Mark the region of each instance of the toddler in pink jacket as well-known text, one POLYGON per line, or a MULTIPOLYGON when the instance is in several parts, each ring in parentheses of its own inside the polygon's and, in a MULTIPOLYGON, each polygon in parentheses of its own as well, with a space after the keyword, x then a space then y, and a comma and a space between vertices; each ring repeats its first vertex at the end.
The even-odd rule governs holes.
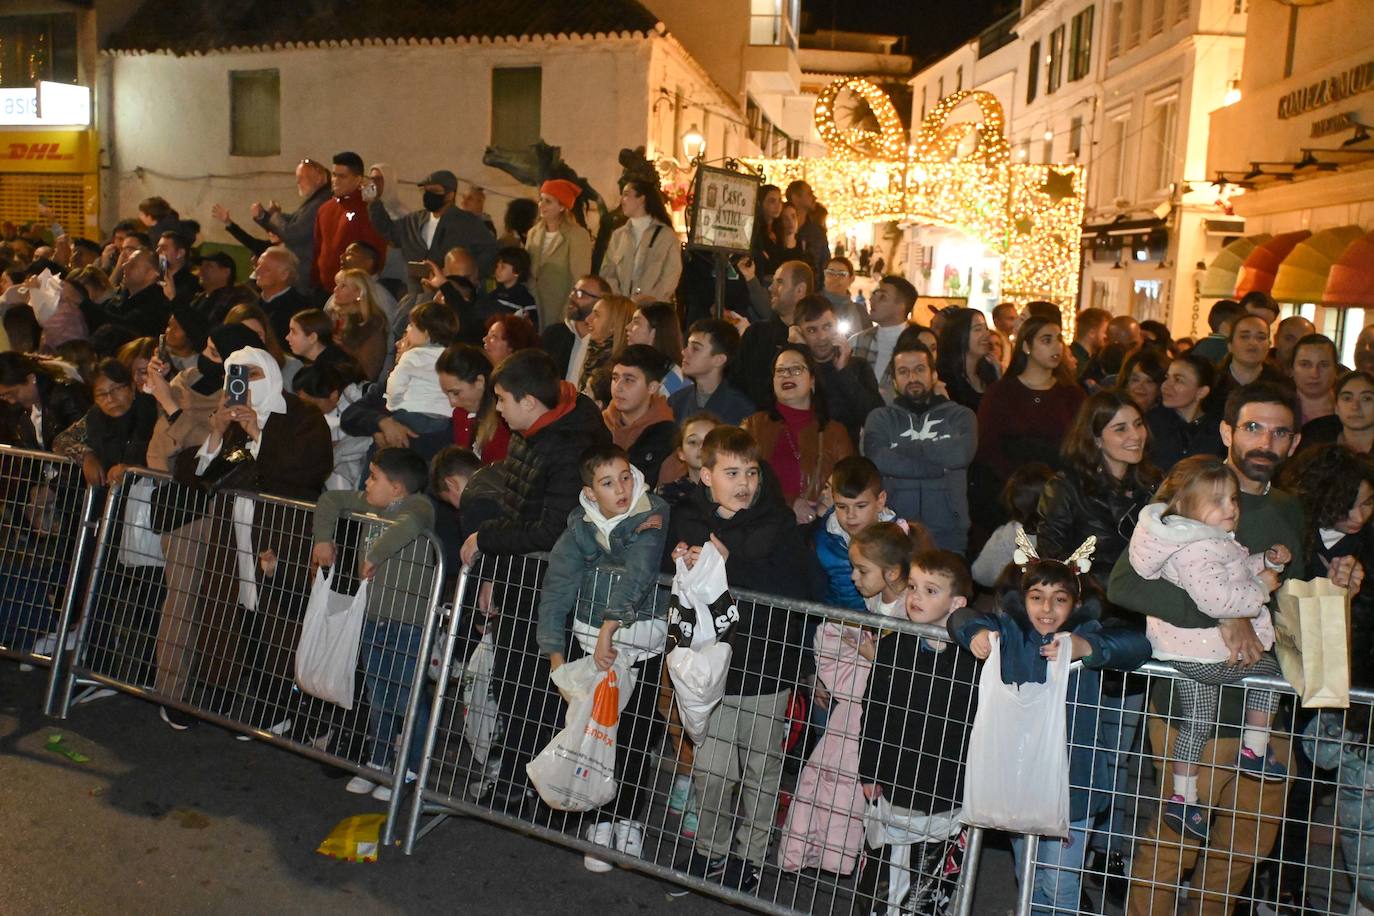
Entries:
MULTIPOLYGON (((1142 510, 1129 545, 1130 564, 1143 579, 1163 579, 1183 589, 1205 615, 1215 619, 1250 618, 1260 643, 1269 651, 1274 643, 1274 629, 1266 604, 1270 593, 1278 586, 1278 574, 1291 559, 1290 551, 1281 544, 1253 556, 1234 536, 1239 517, 1238 479, 1226 463, 1212 456, 1193 456, 1178 463, 1162 484, 1153 503, 1142 510)), ((1206 840, 1209 819, 1198 801, 1198 762, 1215 725, 1221 685, 1234 683, 1249 675, 1281 676, 1275 657, 1266 653, 1254 665, 1243 667, 1230 664, 1231 657, 1217 626, 1190 630, 1148 616, 1146 630, 1155 658, 1168 663, 1187 678, 1176 687, 1183 714, 1172 754, 1173 792, 1163 817, 1175 830, 1206 840)), ((1286 777, 1286 768, 1269 749, 1269 732, 1278 697, 1269 690, 1248 690, 1246 698, 1246 723, 1238 765, 1245 774, 1272 781, 1286 777)))

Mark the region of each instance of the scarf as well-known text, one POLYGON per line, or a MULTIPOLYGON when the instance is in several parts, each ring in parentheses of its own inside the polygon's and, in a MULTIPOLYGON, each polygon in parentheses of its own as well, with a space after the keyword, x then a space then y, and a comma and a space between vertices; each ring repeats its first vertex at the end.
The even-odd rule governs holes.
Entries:
POLYGON ((597 540, 605 550, 610 551, 609 537, 616 527, 631 516, 647 511, 651 505, 648 496, 648 488, 642 472, 637 468, 631 465, 631 472, 634 483, 630 505, 624 513, 609 518, 604 516, 594 498, 590 497, 585 488, 580 492, 579 500, 585 511, 585 520, 594 526, 597 532, 597 540))

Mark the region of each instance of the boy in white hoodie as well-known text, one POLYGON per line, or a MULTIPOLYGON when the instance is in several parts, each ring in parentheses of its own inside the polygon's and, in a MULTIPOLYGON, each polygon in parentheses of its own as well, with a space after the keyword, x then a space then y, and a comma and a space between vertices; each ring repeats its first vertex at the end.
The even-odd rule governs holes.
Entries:
MULTIPOLYGON (((655 709, 661 674, 661 656, 667 636, 667 620, 657 615, 655 598, 670 509, 664 500, 649 490, 642 473, 630 464, 627 453, 616 445, 589 448, 580 461, 583 486, 579 506, 569 515, 568 526, 551 551, 539 603, 537 641, 541 654, 549 658, 551 672, 568 660, 591 654, 599 670, 609 670, 621 652, 630 652, 637 675, 631 696, 621 713, 616 745, 617 797, 597 811, 588 832, 589 841, 637 857, 642 851, 644 825, 638 818, 650 793, 645 788, 647 749, 660 741, 662 722, 655 709), (598 564, 622 565, 604 606, 587 596, 578 601, 580 586, 598 564)), ((613 866, 597 857, 586 856, 583 865, 592 872, 607 872, 613 866)))
MULTIPOLYGON (((1142 510, 1128 549, 1131 566, 1143 579, 1163 579, 1183 589, 1203 613, 1214 619, 1253 618, 1255 633, 1266 650, 1272 648, 1275 634, 1266 603, 1271 592, 1278 587, 1279 575, 1293 556, 1286 546, 1277 543, 1264 553, 1252 555, 1233 535, 1239 519, 1238 481, 1233 471, 1218 457, 1197 455, 1178 462, 1162 484, 1153 503, 1142 510)), ((1234 666, 1217 627, 1182 628, 1150 616, 1145 627, 1155 658, 1167 662, 1187 678, 1176 687, 1184 715, 1172 753, 1174 792, 1166 807, 1163 820, 1178 831, 1206 841, 1210 821, 1198 801, 1198 762, 1215 726, 1221 685, 1235 683, 1248 675, 1282 676, 1275 657, 1267 653, 1251 667, 1234 666)), ((1278 702, 1275 694, 1265 690, 1246 691, 1246 723, 1238 765, 1244 774, 1269 781, 1283 780, 1288 771, 1269 746, 1270 724, 1278 702)))

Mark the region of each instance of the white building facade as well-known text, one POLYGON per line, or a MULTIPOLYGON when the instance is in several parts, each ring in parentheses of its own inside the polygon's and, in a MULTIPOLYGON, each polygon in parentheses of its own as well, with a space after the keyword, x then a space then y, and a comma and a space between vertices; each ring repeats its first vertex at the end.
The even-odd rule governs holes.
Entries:
MULTIPOLYGON (((1087 171, 1080 307, 1095 305, 1116 313, 1165 321, 1176 335, 1193 334, 1191 285, 1196 263, 1215 253, 1234 226, 1205 182, 1208 112, 1222 105, 1239 75, 1246 16, 1237 0, 1024 0, 1020 11, 916 74, 912 81, 914 121, 939 98, 961 88, 991 91, 1003 105, 1014 162, 1075 164, 1087 171)), ((943 246, 957 252, 945 260, 967 259, 947 230, 917 227, 912 236, 925 251, 908 274, 931 295, 950 294, 940 283, 952 273, 939 252, 943 246)))

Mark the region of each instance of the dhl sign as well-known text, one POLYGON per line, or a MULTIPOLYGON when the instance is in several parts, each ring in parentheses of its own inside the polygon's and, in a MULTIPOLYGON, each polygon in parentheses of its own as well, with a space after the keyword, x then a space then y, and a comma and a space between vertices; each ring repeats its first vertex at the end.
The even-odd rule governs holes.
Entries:
POLYGON ((55 172, 68 173, 96 171, 98 166, 98 143, 92 131, 66 131, 41 130, 37 131, 0 131, 0 172, 55 172))

